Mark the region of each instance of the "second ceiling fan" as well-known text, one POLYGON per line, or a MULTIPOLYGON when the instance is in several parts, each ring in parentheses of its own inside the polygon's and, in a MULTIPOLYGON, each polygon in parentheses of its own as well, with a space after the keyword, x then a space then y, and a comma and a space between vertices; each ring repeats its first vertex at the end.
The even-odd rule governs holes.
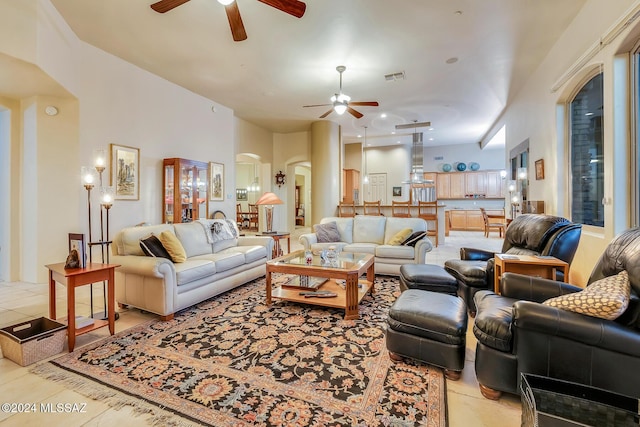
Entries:
MULTIPOLYGON (((235 0, 218 0, 218 2, 224 5, 234 41, 242 41, 248 38, 244 27, 238 6, 235 0)), ((306 8, 306 3, 296 0, 257 0, 259 1, 298 18, 300 18, 304 15, 306 8)), ((159 13, 165 13, 189 1, 190 0, 162 0, 150 5, 153 10, 159 13)))
POLYGON ((351 101, 350 97, 342 92, 342 74, 346 69, 346 67, 341 65, 336 67, 336 69, 340 75, 339 93, 335 94, 331 97, 331 104, 324 104, 304 105, 303 107, 331 106, 332 108, 319 117, 324 118, 334 111, 341 116, 346 110, 353 116, 358 119, 364 115, 351 107, 354 106, 379 106, 378 102, 374 101, 365 102, 351 101))

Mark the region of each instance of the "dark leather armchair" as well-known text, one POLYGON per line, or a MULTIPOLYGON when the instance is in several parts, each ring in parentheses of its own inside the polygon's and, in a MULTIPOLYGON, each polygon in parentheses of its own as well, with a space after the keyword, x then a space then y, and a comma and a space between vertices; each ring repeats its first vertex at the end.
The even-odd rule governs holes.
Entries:
POLYGON ((489 291, 478 292, 475 296, 477 311, 473 331, 478 341, 475 360, 476 375, 483 395, 491 399, 498 399, 502 392, 518 394, 521 373, 537 374, 597 387, 640 399, 640 297, 640 229, 634 228, 619 235, 610 243, 592 271, 587 286, 603 278, 627 271, 631 286, 630 302, 623 314, 615 320, 597 318, 540 304, 550 298, 583 290, 578 287, 561 282, 509 273, 504 274, 501 283, 501 296, 489 291))
MULTIPOLYGON (((515 218, 507 228, 501 253, 520 255, 534 255, 553 256, 570 264, 573 258, 578 245, 581 233, 581 225, 572 222, 564 218, 550 215, 530 214, 524 214, 515 218)), ((458 294, 466 302, 470 315, 474 316, 476 312, 474 297, 475 293, 482 290, 494 289, 494 259, 495 253, 483 250, 463 247, 460 251, 460 260, 449 260, 445 262, 444 267, 458 282, 458 294)), ((561 271, 557 279, 562 280, 561 271)))

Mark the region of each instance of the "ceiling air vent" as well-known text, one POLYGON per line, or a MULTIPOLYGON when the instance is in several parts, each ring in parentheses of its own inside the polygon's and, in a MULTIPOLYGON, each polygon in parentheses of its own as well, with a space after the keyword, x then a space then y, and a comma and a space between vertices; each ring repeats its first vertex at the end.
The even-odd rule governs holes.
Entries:
POLYGON ((385 75, 385 80, 388 81, 394 81, 403 80, 405 79, 405 75, 404 71, 402 72, 393 73, 385 75))

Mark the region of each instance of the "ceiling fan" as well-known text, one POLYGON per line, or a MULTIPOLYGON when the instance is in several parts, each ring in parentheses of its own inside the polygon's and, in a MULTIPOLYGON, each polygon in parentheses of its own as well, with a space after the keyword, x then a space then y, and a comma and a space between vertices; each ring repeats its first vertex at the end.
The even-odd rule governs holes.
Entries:
MULTIPOLYGON (((218 0, 218 2, 224 5, 234 41, 244 41, 247 37, 238 6, 235 0, 218 0)), ((298 18, 300 18, 304 15, 306 8, 306 3, 296 0, 257 0, 259 1, 298 18)), ((150 5, 153 10, 159 13, 164 13, 173 9, 189 1, 190 0, 162 0, 150 5)))
POLYGON ((352 102, 350 97, 342 92, 342 73, 346 70, 346 66, 336 66, 336 70, 340 73, 340 80, 339 93, 334 94, 331 98, 331 104, 324 104, 306 105, 302 107, 306 107, 331 106, 332 108, 319 117, 324 118, 334 111, 341 116, 346 110, 357 119, 363 117, 363 114, 355 110, 350 106, 379 106, 378 102, 374 101, 368 102, 358 102, 354 101, 352 102))

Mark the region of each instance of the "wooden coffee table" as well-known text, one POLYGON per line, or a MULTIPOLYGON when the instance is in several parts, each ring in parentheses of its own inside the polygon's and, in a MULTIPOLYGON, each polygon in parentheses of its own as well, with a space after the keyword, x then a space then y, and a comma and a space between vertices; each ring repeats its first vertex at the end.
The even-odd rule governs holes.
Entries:
POLYGON ((314 255, 311 265, 306 264, 304 251, 300 250, 272 260, 268 261, 266 267, 266 301, 269 306, 274 298, 294 302, 345 309, 345 320, 359 319, 359 303, 368 292, 374 293, 374 256, 370 254, 350 253, 339 252, 336 262, 333 266, 323 265, 319 255, 314 255), (300 276, 325 278, 329 279, 321 285, 320 290, 334 292, 338 296, 329 298, 307 297, 299 294, 303 289, 278 286, 272 289, 272 273, 281 273, 300 276), (345 280, 345 287, 340 286, 334 279, 345 280), (366 280, 358 279, 366 272, 366 280))
POLYGON ((569 264, 562 260, 549 256, 512 255, 506 254, 496 254, 494 260, 495 260, 494 271, 494 292, 499 294, 499 281, 503 273, 510 272, 556 280, 556 272, 559 268, 563 271, 565 283, 568 279, 569 275, 569 264))

